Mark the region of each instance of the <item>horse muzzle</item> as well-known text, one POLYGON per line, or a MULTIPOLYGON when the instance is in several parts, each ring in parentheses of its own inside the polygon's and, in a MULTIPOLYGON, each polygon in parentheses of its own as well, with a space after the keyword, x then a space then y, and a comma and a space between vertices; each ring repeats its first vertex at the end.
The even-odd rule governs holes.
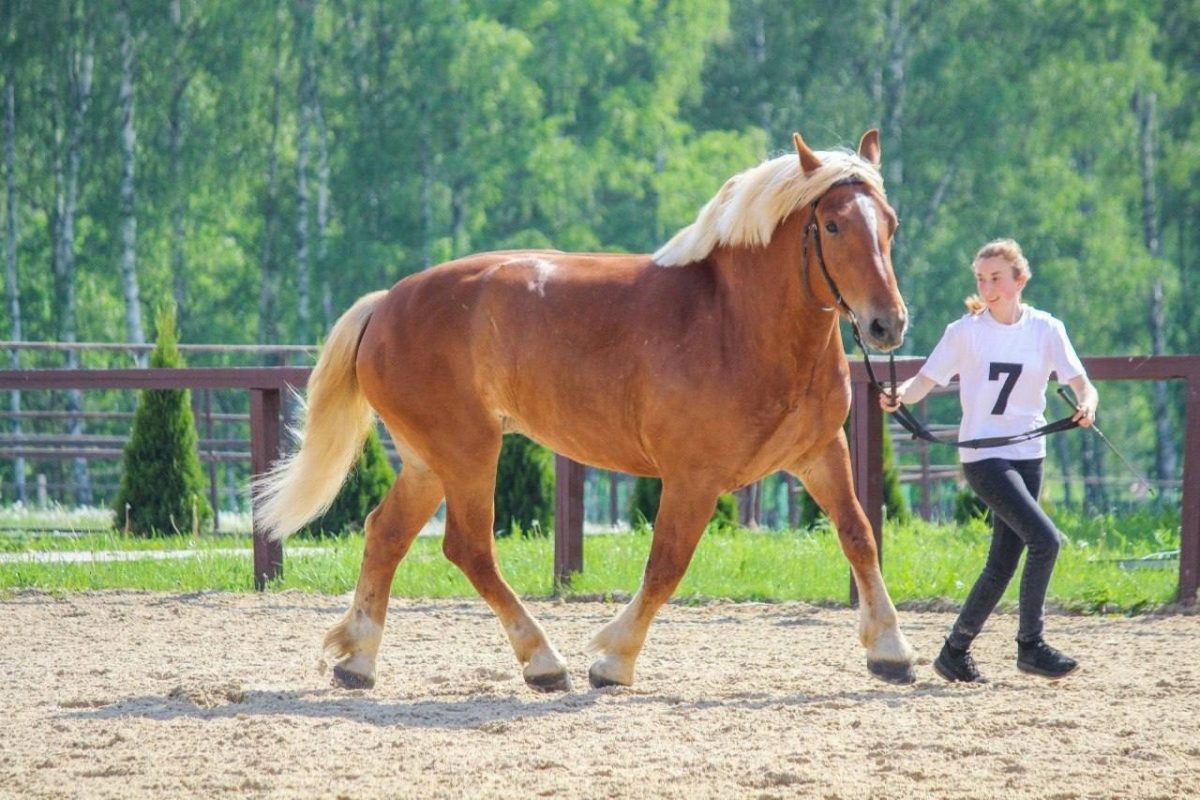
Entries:
POLYGON ((903 310, 875 313, 865 317, 865 323, 863 333, 867 343, 876 349, 885 352, 896 349, 903 343, 908 324, 907 315, 903 310))

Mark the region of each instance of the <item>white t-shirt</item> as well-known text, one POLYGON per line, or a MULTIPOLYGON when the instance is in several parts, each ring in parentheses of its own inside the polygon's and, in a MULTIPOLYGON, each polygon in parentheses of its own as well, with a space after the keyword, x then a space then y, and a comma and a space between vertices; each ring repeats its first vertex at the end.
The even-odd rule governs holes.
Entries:
MULTIPOLYGON (((960 399, 963 412, 958 438, 962 440, 1022 434, 1045 424, 1046 389, 1051 372, 1055 372, 1061 384, 1086 373, 1061 322, 1048 313, 1022 304, 1020 318, 1010 326, 997 322, 987 310, 977 315, 967 315, 949 325, 920 372, 940 386, 945 386, 956 373, 960 380, 960 399)), ((959 448, 961 461, 965 463, 991 458, 1024 459, 1044 458, 1046 451, 1045 439, 1041 437, 1015 444, 989 448, 959 448)))

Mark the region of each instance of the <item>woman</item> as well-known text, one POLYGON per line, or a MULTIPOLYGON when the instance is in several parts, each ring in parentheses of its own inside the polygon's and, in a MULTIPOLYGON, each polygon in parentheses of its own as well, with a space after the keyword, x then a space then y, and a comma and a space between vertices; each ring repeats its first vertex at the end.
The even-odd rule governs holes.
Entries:
MULTIPOLYGON (((1058 319, 1021 302, 1021 295, 1032 274, 1018 244, 1009 238, 987 243, 972 261, 979 293, 966 301, 970 313, 950 325, 917 375, 897 387, 897 399, 881 396, 881 407, 890 414, 902 404, 918 403, 936 385, 945 386, 954 375, 959 375, 962 415, 960 440, 1023 434, 1044 424, 1045 391, 1052 371, 1073 389, 1079 402, 1073 418, 1084 428, 1093 423, 1099 398, 1058 319)), ((973 587, 933 666, 948 681, 984 683, 969 650, 1014 574, 1023 549, 1029 549, 1020 585, 1017 667, 1024 672, 1051 678, 1066 676, 1076 668, 1077 662, 1044 642, 1044 598, 1060 546, 1061 534, 1038 504, 1046 440, 1039 438, 985 449, 959 449, 964 472, 970 486, 993 512, 993 538, 985 567, 973 587)))

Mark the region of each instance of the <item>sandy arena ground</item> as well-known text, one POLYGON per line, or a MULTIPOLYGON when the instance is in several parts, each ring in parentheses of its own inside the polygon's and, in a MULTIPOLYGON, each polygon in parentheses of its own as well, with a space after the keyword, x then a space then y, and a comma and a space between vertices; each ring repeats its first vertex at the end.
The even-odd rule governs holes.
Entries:
POLYGON ((1082 671, 1058 683, 1023 676, 1013 666, 1015 618, 999 614, 976 645, 977 660, 993 682, 986 686, 946 685, 929 666, 951 617, 944 613, 902 613, 903 628, 920 654, 917 684, 897 688, 869 678, 855 635, 855 612, 802 605, 727 604, 665 608, 652 630, 633 689, 588 690, 583 646, 618 608, 600 603, 532 603, 531 607, 574 668, 575 692, 547 697, 526 689, 498 623, 481 601, 393 601, 374 691, 333 690, 319 652, 320 639, 350 599, 286 594, 261 595, 100 593, 83 595, 18 594, 0 602, 0 797, 577 798, 958 798, 1200 797, 1200 614, 1122 618, 1051 616, 1050 640, 1079 657, 1082 671))

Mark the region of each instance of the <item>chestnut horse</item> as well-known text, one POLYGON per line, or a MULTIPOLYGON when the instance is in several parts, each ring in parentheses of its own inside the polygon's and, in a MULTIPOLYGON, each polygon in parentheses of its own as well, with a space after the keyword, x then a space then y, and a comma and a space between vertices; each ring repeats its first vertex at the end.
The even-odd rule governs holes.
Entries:
POLYGON ((732 177, 691 223, 652 256, 525 251, 484 253, 441 264, 360 299, 335 323, 308 384, 302 445, 258 485, 258 509, 274 537, 287 536, 328 507, 358 455, 376 413, 393 437, 403 465, 399 479, 365 521, 365 548, 353 605, 326 637, 325 646, 336 657, 335 682, 347 687, 372 687, 393 575, 420 529, 445 499, 444 555, 462 570, 500 620, 530 687, 546 691, 572 688, 566 663, 500 573, 495 557, 493 500, 502 435, 517 431, 576 461, 611 470, 663 478, 662 495, 642 584, 627 606, 593 637, 592 686, 629 685, 651 621, 683 577, 719 495, 782 469, 798 476, 835 525, 862 600, 859 630, 870 672, 889 681, 911 682, 913 651, 902 634, 880 570, 872 530, 854 494, 844 424, 850 404, 849 372, 838 323, 839 313, 861 320, 868 343, 886 351, 902 343, 908 316, 893 274, 889 246, 898 221, 882 190, 878 131, 864 134, 857 151, 813 151, 795 134, 796 151, 732 177))

